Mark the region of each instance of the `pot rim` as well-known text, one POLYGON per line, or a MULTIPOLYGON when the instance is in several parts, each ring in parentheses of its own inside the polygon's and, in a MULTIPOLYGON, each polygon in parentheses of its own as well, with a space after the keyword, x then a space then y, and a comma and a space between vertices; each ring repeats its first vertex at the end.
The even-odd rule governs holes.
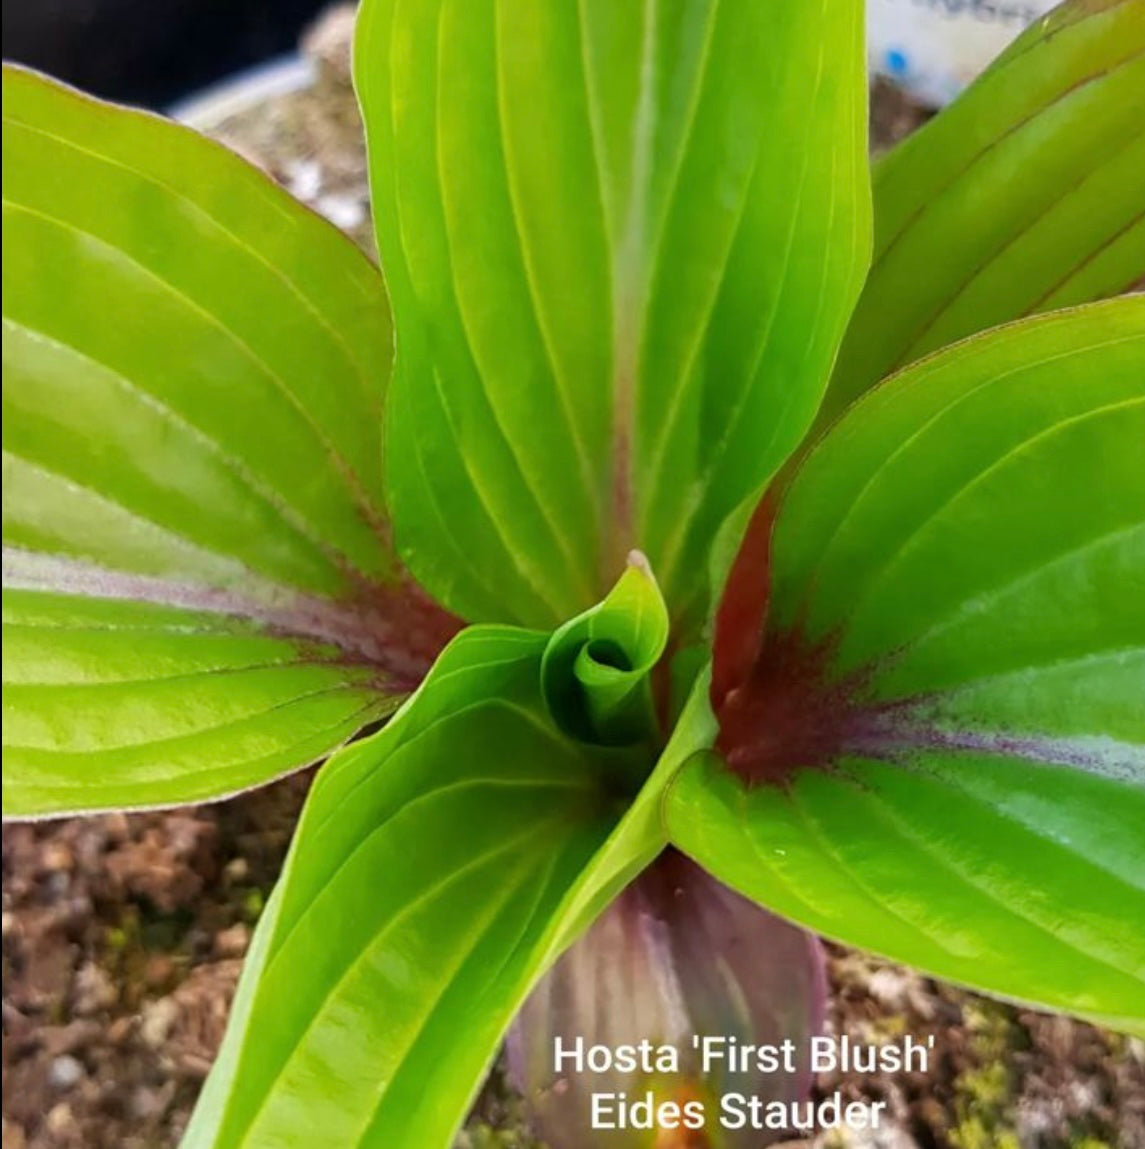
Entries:
POLYGON ((313 61, 297 53, 288 53, 236 73, 191 94, 168 107, 167 113, 171 118, 202 131, 210 131, 228 119, 270 99, 299 91, 311 86, 316 81, 316 69, 313 61))

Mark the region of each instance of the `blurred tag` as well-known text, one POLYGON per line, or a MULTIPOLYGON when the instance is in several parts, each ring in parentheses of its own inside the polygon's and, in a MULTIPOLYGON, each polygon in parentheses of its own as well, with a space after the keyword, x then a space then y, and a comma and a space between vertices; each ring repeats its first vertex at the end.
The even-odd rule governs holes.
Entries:
POLYGON ((890 78, 922 103, 942 107, 972 81, 1023 29, 1056 6, 1055 0, 867 0, 868 50, 872 72, 890 78))

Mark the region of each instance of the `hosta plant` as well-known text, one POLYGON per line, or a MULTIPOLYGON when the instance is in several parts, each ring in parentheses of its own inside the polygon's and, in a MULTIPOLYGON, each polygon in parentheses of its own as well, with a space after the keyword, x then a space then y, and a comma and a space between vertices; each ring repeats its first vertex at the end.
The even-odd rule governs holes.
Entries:
MULTIPOLYGON (((1145 272, 1145 7, 1141 0, 1075 0, 1032 28, 955 104, 869 169, 861 3, 857 1, 364 0, 354 49, 381 269, 238 157, 160 118, 107 106, 18 68, 4 71, 4 813, 22 819, 228 796, 323 757, 283 873, 256 931, 221 1052, 186 1137, 187 1147, 446 1147, 512 1024, 508 1064, 553 1144, 589 1145, 581 1080, 556 1082, 548 1053, 556 1036, 606 1042, 720 1031, 760 1042, 807 1036, 822 1022, 821 934, 988 992, 1145 1034, 1145 299, 1130 293, 1145 272)), ((613 1085, 678 1098, 723 1088, 685 1065, 677 1075, 612 1075, 613 1085)), ((773 1078, 750 1087, 798 1097, 803 1079, 773 1078)))

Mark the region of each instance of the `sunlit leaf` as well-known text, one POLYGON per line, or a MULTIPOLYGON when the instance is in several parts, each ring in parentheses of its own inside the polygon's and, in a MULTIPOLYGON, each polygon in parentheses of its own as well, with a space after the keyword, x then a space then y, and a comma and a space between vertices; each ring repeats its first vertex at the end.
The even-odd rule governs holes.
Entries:
POLYGON ((949 348, 876 389, 832 430, 796 475, 778 508, 766 563, 738 566, 732 578, 770 578, 769 601, 752 659, 744 661, 742 644, 716 648, 721 757, 687 766, 668 797, 672 839, 729 884, 815 930, 987 991, 1094 1017, 1114 1026, 1145 1029, 1145 469, 1145 299, 1129 297, 1016 324, 949 348), (730 654, 738 671, 729 675, 718 663, 730 654))
POLYGON ((228 151, 162 119, 101 104, 26 71, 4 69, 3 440, 5 814, 23 815, 190 800, 234 791, 320 757, 411 689, 456 625, 410 589, 393 555, 381 511, 381 408, 393 341, 381 277, 348 241, 228 151))
POLYGON ((398 357, 387 422, 387 481, 399 547, 414 573, 442 601, 468 618, 554 626, 595 604, 620 574, 630 548, 646 553, 674 618, 693 624, 704 615, 708 547, 722 518, 761 486, 800 439, 813 414, 869 257, 869 200, 861 7, 857 0, 766 4, 573 2, 366 0, 358 24, 355 73, 366 124, 376 230, 395 309, 398 357))
POLYGON ((497 626, 466 630, 443 654, 421 689, 383 731, 331 757, 314 785, 267 922, 256 934, 256 961, 244 978, 240 1010, 190 1130, 184 1149, 312 1144, 400 1149, 446 1146, 469 1106, 510 1020, 537 976, 593 917, 665 844, 657 807, 665 784, 684 757, 712 741, 711 723, 688 719, 634 803, 628 790, 633 751, 574 742, 560 733, 548 715, 540 689, 540 662, 548 636, 497 626))
POLYGON ((1139 0, 1072 0, 1035 24, 962 96, 874 167, 875 254, 871 272, 841 351, 822 415, 824 421, 893 369, 964 336, 1030 314, 1109 296, 1145 282, 1145 11, 1139 0))

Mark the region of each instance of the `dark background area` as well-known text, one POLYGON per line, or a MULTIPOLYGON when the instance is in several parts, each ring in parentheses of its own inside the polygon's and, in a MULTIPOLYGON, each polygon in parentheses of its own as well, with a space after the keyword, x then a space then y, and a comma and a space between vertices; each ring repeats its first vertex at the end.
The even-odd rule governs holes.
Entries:
POLYGON ((329 0, 3 0, 3 56, 28 65, 107 98, 159 108, 228 74, 295 48, 300 31, 329 0))

